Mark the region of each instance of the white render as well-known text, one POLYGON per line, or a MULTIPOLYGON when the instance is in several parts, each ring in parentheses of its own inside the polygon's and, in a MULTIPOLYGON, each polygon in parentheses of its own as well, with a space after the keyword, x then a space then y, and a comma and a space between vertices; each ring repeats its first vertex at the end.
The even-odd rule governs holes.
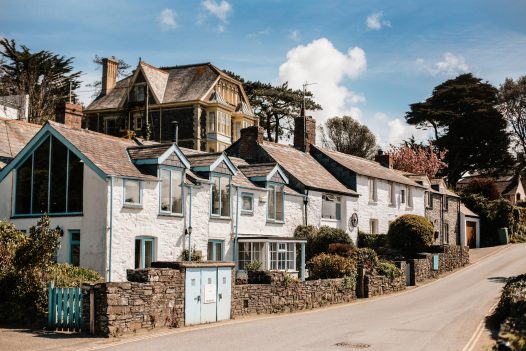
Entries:
POLYGON ((370 233, 370 220, 375 218, 378 222, 378 234, 386 234, 390 223, 400 216, 406 214, 413 214, 423 216, 425 215, 424 195, 425 188, 412 187, 413 206, 409 207, 406 203, 401 203, 401 190, 406 189, 406 185, 397 183, 394 183, 395 189, 395 200, 393 205, 389 205, 389 181, 380 179, 376 179, 377 193, 377 202, 369 202, 369 187, 368 183, 369 177, 360 175, 357 175, 357 187, 356 191, 360 194, 357 211, 359 218, 359 228, 361 232, 370 233))

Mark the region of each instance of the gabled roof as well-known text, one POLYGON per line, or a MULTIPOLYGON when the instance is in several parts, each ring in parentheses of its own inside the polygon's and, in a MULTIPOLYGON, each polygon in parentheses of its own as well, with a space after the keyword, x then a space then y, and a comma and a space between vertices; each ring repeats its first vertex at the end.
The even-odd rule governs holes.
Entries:
POLYGON ((283 170, 278 164, 274 163, 261 163, 259 164, 254 164, 239 166, 239 170, 248 178, 252 181, 271 181, 273 177, 277 174, 282 179, 284 183, 288 183, 289 181, 287 176, 283 170))
POLYGON ((465 206, 465 204, 461 202, 460 205, 460 212, 466 216, 471 217, 479 217, 479 215, 478 215, 465 206))
POLYGON ((209 153, 189 155, 187 157, 191 164, 192 170, 199 172, 212 172, 223 162, 232 174, 232 175, 236 175, 237 169, 227 155, 223 152, 219 152, 217 153, 209 153))
POLYGON ((140 69, 143 73, 145 79, 154 95, 154 97, 157 103, 163 103, 164 94, 166 87, 168 81, 169 73, 146 63, 141 61, 139 64, 140 69))
POLYGON ((111 109, 118 108, 121 103, 127 96, 130 86, 132 80, 132 76, 129 76, 117 82, 114 88, 106 95, 97 97, 94 101, 90 103, 84 111, 89 111, 111 109))
POLYGON ((316 146, 312 146, 317 150, 350 171, 360 175, 394 182, 416 187, 423 187, 423 186, 406 177, 396 170, 385 167, 376 162, 368 160, 355 156, 323 148, 316 146))
POLYGON ((181 150, 173 143, 167 144, 145 145, 130 147, 127 149, 131 159, 134 163, 138 165, 151 164, 161 164, 173 153, 175 153, 185 167, 186 168, 190 168, 190 162, 181 150))
POLYGON ((210 95, 209 102, 213 103, 217 103, 225 106, 229 106, 220 93, 216 91, 215 91, 210 95))
POLYGON ((264 141, 260 145, 271 158, 275 161, 290 175, 306 187, 314 190, 332 192, 355 196, 359 196, 356 192, 348 188, 341 183, 328 171, 309 154, 298 150, 291 146, 264 141))
POLYGON ((33 124, 22 121, 2 118, 0 118, 0 170, 7 165, 24 147, 34 136, 39 131, 41 127, 40 125, 33 124))

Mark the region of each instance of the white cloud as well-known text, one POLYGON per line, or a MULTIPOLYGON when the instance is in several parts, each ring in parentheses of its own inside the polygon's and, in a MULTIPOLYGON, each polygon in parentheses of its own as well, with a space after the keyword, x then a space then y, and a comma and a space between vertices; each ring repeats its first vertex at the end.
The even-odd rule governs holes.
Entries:
POLYGON ((202 2, 202 6, 211 14, 221 20, 221 21, 226 23, 228 15, 232 12, 232 7, 230 3, 224 0, 220 2, 216 2, 215 0, 206 0, 202 2))
POLYGON ((387 139, 387 143, 382 140, 383 144, 388 144, 398 145, 404 140, 406 140, 413 136, 414 136, 417 141, 427 140, 428 136, 428 131, 418 129, 413 126, 407 124, 399 118, 388 120, 387 125, 389 131, 387 139))
POLYGON ((381 27, 390 27, 391 25, 390 21, 383 19, 383 12, 379 11, 380 12, 374 12, 368 16, 367 15, 366 22, 367 28, 373 30, 379 30, 383 28, 381 27))
POLYGON ((220 24, 216 27, 216 31, 219 33, 223 33, 225 30, 225 29, 224 25, 220 24))
POLYGON ((434 76, 438 75, 455 76, 462 73, 468 72, 470 69, 463 56, 448 52, 443 55, 441 60, 433 64, 428 64, 425 60, 421 58, 417 58, 416 63, 421 69, 430 74, 434 76))
POLYGON ((296 89, 301 89, 304 82, 315 83, 307 88, 314 94, 315 101, 322 105, 323 110, 312 113, 317 119, 318 126, 324 123, 327 118, 334 116, 350 115, 359 119, 362 114, 360 109, 354 105, 365 101, 365 97, 352 91, 342 84, 344 80, 356 78, 366 71, 367 64, 365 51, 358 47, 350 48, 345 52, 340 52, 327 38, 320 38, 306 45, 300 45, 288 51, 286 61, 279 67, 279 82, 288 81, 291 88, 296 89))
POLYGON ((167 8, 163 10, 162 10, 160 15, 159 18, 159 22, 160 26, 163 31, 167 31, 173 29, 175 29, 177 25, 175 18, 176 13, 172 10, 167 8))
POLYGON ((298 41, 301 39, 300 32, 298 30, 294 30, 290 33, 289 38, 290 39, 294 41, 298 41))

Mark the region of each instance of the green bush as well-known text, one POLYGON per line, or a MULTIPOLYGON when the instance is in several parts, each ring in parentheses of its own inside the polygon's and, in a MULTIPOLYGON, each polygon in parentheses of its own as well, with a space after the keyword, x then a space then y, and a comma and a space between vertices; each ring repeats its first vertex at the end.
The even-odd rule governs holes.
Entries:
POLYGON ((367 248, 356 248, 351 252, 350 258, 357 264, 363 264, 365 269, 370 271, 375 268, 378 264, 378 258, 376 253, 373 249, 367 248))
POLYGON ((330 244, 340 243, 341 244, 346 244, 354 246, 352 240, 346 232, 340 229, 327 226, 321 226, 318 231, 317 235, 312 239, 311 244, 311 253, 313 256, 322 253, 327 253, 330 244))
MULTIPOLYGON (((192 261, 195 262, 201 262, 203 258, 202 255, 201 251, 196 250, 194 246, 194 249, 192 249, 192 261)), ((189 253, 188 249, 184 249, 181 256, 183 261, 189 261, 189 253)))
POLYGON ((401 271, 397 266, 390 262, 386 261, 380 261, 377 267, 376 268, 377 274, 385 276, 391 279, 393 279, 401 276, 402 272, 401 271))
POLYGON ((348 258, 347 258, 332 254, 321 253, 310 260, 308 264, 309 274, 311 279, 320 279, 341 278, 345 276, 356 276, 356 268, 352 261, 348 258))
POLYGON ((388 233, 388 238, 390 246, 401 251, 404 254, 408 256, 414 256, 418 253, 424 251, 433 243, 434 237, 434 229, 432 223, 424 217, 416 215, 404 215, 399 217, 390 225, 388 233))
POLYGON ((305 252, 306 260, 308 260, 316 254, 313 251, 315 238, 318 233, 318 228, 312 225, 300 225, 296 227, 294 233, 294 237, 298 239, 303 239, 307 240, 305 247, 305 252))
POLYGON ((255 260, 257 261, 248 262, 250 263, 245 264, 245 270, 248 271, 258 271, 261 269, 262 263, 262 262, 255 260))
POLYGON ((370 248, 376 251, 377 250, 381 248, 383 248, 387 246, 387 236, 383 234, 369 234, 361 232, 359 232, 358 235, 358 247, 363 248, 370 248))
POLYGON ((64 263, 60 263, 52 266, 50 274, 47 280, 53 281, 56 287, 81 287, 85 283, 96 283, 104 281, 102 277, 98 272, 87 268, 79 267, 64 263))

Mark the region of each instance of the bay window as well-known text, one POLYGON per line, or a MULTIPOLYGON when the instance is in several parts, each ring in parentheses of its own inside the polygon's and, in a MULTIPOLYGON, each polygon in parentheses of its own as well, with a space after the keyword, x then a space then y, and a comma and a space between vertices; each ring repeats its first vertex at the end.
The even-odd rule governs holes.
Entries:
MULTIPOLYGON (((243 270, 247 264, 257 261, 263 263, 265 258, 264 251, 265 243, 261 242, 240 242, 238 247, 239 249, 239 269, 243 270)), ((261 268, 264 269, 264 267, 261 268)))
POLYGON ((279 185, 269 185, 267 189, 269 190, 268 195, 267 219, 270 221, 281 222, 285 221, 284 220, 284 187, 279 185))
POLYGON ((161 168, 160 171, 161 184, 160 191, 161 191, 160 198, 160 211, 166 213, 179 214, 183 214, 183 198, 182 194, 183 176, 183 170, 173 168, 161 168))
POLYGON ((83 162, 63 144, 57 139, 51 136, 45 139, 36 149, 16 170, 15 181, 15 198, 14 215, 39 215, 43 213, 54 214, 81 214, 83 207, 83 162))
POLYGON ((221 217, 230 217, 230 176, 211 175, 211 179, 212 183, 211 206, 211 215, 221 217))
POLYGON ((341 196, 338 196, 330 194, 323 194, 322 199, 322 218, 328 219, 332 219, 341 220, 341 196))

